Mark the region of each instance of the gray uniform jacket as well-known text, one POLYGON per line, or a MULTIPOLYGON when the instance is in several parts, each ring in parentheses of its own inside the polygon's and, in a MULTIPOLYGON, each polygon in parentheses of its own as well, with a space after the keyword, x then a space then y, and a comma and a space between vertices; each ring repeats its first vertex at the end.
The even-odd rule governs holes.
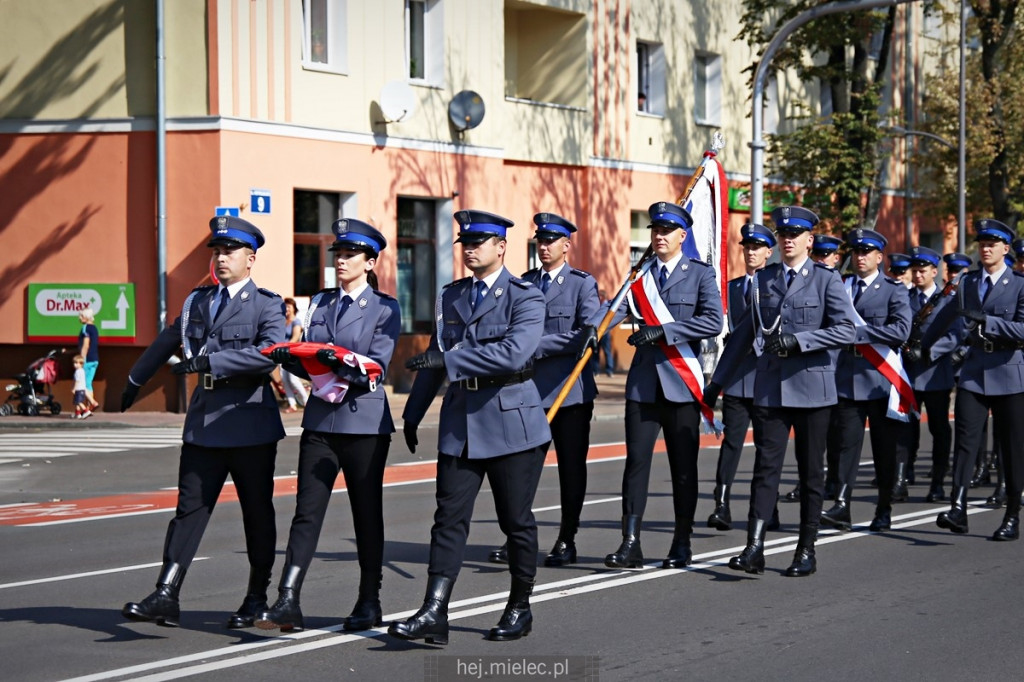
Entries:
MULTIPOLYGON (((700 340, 717 336, 722 331, 723 317, 721 297, 714 270, 700 261, 691 261, 684 255, 666 281, 660 293, 674 321, 664 325, 665 341, 673 346, 687 341, 695 354, 700 358, 700 340)), ((627 400, 646 403, 658 402, 657 391, 659 384, 667 401, 679 403, 694 402, 694 398, 660 346, 656 344, 637 347, 627 376, 625 396, 627 400)), ((613 317, 612 326, 620 324, 629 312, 628 295, 613 317)), ((611 303, 604 304, 590 323, 597 324, 611 303)))
MULTIPOLYGON (((250 375, 269 375, 276 365, 259 350, 284 341, 284 302, 278 294, 257 287, 250 279, 236 294, 211 325, 210 304, 217 291, 217 286, 199 287, 188 309, 184 336, 193 356, 203 352, 210 357, 212 379, 250 375)), ((277 402, 268 382, 251 387, 204 388, 203 374, 192 396, 184 422, 183 442, 206 447, 241 447, 278 441, 285 435, 277 402)), ((129 377, 135 384, 142 385, 182 346, 182 317, 178 317, 171 325, 163 330, 130 370, 129 377)))
MULTIPOLYGON (((754 381, 756 373, 757 358, 752 349, 742 358, 741 365, 733 376, 735 377, 730 385, 724 387, 723 394, 728 396, 752 399, 754 395, 754 381)), ((744 284, 747 278, 745 274, 728 282, 727 290, 728 302, 727 316, 728 330, 731 334, 735 329, 736 323, 747 311, 748 306, 744 293, 744 284)))
MULTIPOLYGON (((955 325, 950 325, 944 330, 940 330, 935 322, 942 317, 941 311, 948 306, 956 307, 956 295, 949 295, 940 299, 918 329, 921 338, 923 355, 920 361, 912 363, 905 363, 907 371, 915 391, 948 391, 954 387, 954 373, 950 354, 959 346, 959 339, 955 325)), ((921 309, 917 288, 908 290, 913 320, 921 309)))
MULTIPOLYGON (((855 344, 882 344, 898 349, 909 337, 911 318, 909 301, 905 285, 897 280, 886 278, 879 274, 870 285, 866 287, 854 307, 866 324, 857 327, 855 344)), ((839 355, 836 372, 837 397, 849 400, 860 401, 888 399, 892 385, 866 358, 846 348, 839 355)))
MULTIPOLYGON (((352 302, 339 320, 337 315, 340 299, 345 293, 339 289, 328 289, 321 292, 322 296, 304 331, 304 341, 317 343, 331 343, 372 359, 380 365, 384 372, 377 384, 382 384, 401 328, 401 315, 397 301, 388 295, 366 287, 357 301, 352 302)), ((369 390, 368 383, 357 369, 339 368, 336 372, 340 377, 353 380, 341 403, 330 403, 312 394, 304 410, 302 425, 304 429, 329 433, 364 434, 392 434, 395 429, 386 393, 382 385, 378 385, 374 391, 369 390)), ((307 377, 300 365, 291 365, 288 370, 307 377)))
MULTIPOLYGON (((534 356, 535 382, 545 409, 553 404, 565 381, 575 367, 579 331, 595 313, 600 306, 595 279, 588 273, 565 266, 556 279, 552 281, 545 295, 546 308, 544 332, 534 356)), ((567 406, 593 401, 597 393, 592 365, 588 362, 573 385, 563 404, 567 406)), ((534 269, 524 274, 522 278, 538 287, 543 273, 542 269, 534 269)))
POLYGON ((472 278, 464 278, 447 285, 441 292, 439 331, 431 339, 429 348, 444 350, 445 369, 418 371, 403 414, 403 420, 418 425, 446 377, 450 381, 440 411, 438 452, 459 457, 465 449, 469 458, 484 459, 520 452, 548 443, 552 438, 539 393, 532 379, 502 385, 473 387, 472 380, 508 376, 530 367, 544 329, 545 305, 541 290, 503 269, 477 308, 471 308, 472 278))
MULTIPOLYGON (((781 316, 778 332, 796 335, 800 351, 785 357, 764 353, 758 357, 754 389, 754 404, 762 407, 815 408, 837 404, 834 354, 828 351, 854 342, 856 338, 851 302, 836 271, 826 266, 808 260, 787 290, 783 265, 779 263, 769 265, 757 273, 761 321, 768 328, 781 316)), ((712 381, 723 386, 728 384, 755 340, 755 325, 759 324, 753 305, 739 320, 721 356, 712 381)))

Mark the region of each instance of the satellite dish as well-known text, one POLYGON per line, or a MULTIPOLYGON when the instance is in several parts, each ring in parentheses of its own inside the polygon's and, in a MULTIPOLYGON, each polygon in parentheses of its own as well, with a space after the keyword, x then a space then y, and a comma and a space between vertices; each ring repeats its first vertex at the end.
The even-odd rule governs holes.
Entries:
POLYGON ((400 122, 412 116, 416 109, 416 96, 411 87, 403 80, 394 80, 387 83, 382 87, 379 99, 379 105, 385 119, 384 123, 400 122))
POLYGON ((455 95, 449 105, 449 117, 455 129, 461 132, 478 126, 484 118, 485 108, 482 98, 478 93, 470 90, 463 90, 455 95))

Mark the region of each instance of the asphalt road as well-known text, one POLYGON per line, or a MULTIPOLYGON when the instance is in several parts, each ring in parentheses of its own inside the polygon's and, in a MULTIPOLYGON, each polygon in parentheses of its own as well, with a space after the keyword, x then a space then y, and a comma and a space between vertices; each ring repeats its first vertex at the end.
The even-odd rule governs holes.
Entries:
MULTIPOLYGON (((732 508, 739 528, 723 533, 707 529, 717 447, 703 451, 695 565, 686 571, 657 569, 671 541, 672 515, 666 458, 656 457, 642 542, 649 567, 635 572, 605 569, 602 558, 619 543, 622 424, 617 421, 595 422, 592 442, 601 456, 589 465, 588 501, 577 541, 581 562, 569 568, 539 568, 532 635, 517 642, 495 643, 483 639, 503 609, 508 573, 486 561, 487 552, 502 541, 486 485, 479 498, 465 565, 453 594, 451 643, 444 648, 392 640, 381 630, 349 635, 339 630, 355 599, 358 576, 346 494, 337 492, 301 598, 308 630, 281 638, 258 630, 228 631, 222 623, 241 601, 247 574, 238 503, 223 501, 215 514, 182 590, 182 628, 173 629, 128 622, 119 614, 123 602, 143 598, 153 587, 170 510, 133 507, 125 494, 158 491, 175 485, 177 448, 170 444, 0 464, 0 652, 5 680, 363 680, 554 679, 565 670, 591 680, 704 680, 1019 679, 1024 661, 1018 633, 1021 616, 1021 545, 988 541, 1003 512, 977 507, 970 517, 971 533, 959 537, 935 527, 934 517, 944 506, 923 504, 930 443, 926 432, 911 501, 894 508, 894 530, 880 535, 865 532, 873 510, 870 463, 863 467, 852 509, 862 531, 821 535, 818 546, 819 573, 803 580, 782 577, 795 545, 798 505, 780 504, 783 531, 769 534, 768 570, 758 578, 731 571, 724 565, 745 543, 743 524, 753 447, 744 456, 732 508), (54 512, 63 502, 104 499, 103 514, 84 517, 54 512), (480 666, 494 662, 511 669, 533 664, 533 673, 488 677, 480 666), (42 521, 24 510, 51 509, 42 521), (19 526, 19 512, 36 524, 19 526)), ((423 597, 434 488, 431 478, 413 475, 386 488, 385 620, 404 618, 418 607, 423 597)), ((535 501, 543 555, 555 539, 559 517, 556 470, 548 466, 535 501)), ((395 471, 429 471, 429 454, 410 455, 398 435, 389 460, 395 471)), ((284 486, 296 467, 298 438, 291 436, 281 444, 277 470, 284 486)), ((294 499, 277 497, 279 546, 282 557, 294 499)), ((788 462, 783 492, 795 481, 795 464, 788 462)), ((0 446, 14 441, 14 432, 0 432, 0 446)), ((432 443, 436 433, 423 429, 421 443, 432 443)), ((972 491, 979 504, 991 490, 972 491)), ((138 429, 139 444, 153 430, 138 429)), ((102 429, 89 437, 102 443, 102 429)))

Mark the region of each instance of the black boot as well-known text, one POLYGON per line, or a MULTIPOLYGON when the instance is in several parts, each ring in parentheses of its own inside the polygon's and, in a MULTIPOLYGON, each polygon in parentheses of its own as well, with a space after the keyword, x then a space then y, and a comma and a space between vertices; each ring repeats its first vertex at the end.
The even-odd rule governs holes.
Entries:
POLYGON ((939 514, 936 521, 937 525, 941 528, 947 529, 958 534, 963 534, 968 532, 968 517, 966 511, 967 488, 963 487, 954 487, 951 496, 951 509, 939 514))
POLYGON ((424 639, 427 643, 447 645, 449 636, 448 608, 454 581, 448 577, 432 575, 429 578, 423 605, 414 615, 404 622, 395 621, 388 627, 388 633, 397 638, 407 640, 424 639))
POLYGON ((891 498, 893 502, 905 502, 909 494, 905 474, 906 468, 904 462, 899 462, 897 465, 895 479, 891 493, 891 498))
POLYGON ((505 609, 496 627, 492 628, 487 635, 487 639, 493 641, 505 641, 516 640, 531 633, 533 619, 529 599, 533 589, 533 582, 514 577, 511 581, 510 595, 505 609))
POLYGON ((891 493, 887 494, 887 491, 879 490, 879 497, 875 512, 875 515, 868 529, 873 532, 879 532, 891 530, 891 493))
POLYGON ((991 484, 990 470, 993 456, 991 451, 985 452, 983 456, 979 458, 970 482, 970 488, 975 488, 981 485, 986 485, 991 484))
POLYGON ((382 577, 379 571, 360 572, 361 574, 357 600, 350 615, 344 620, 343 627, 344 631, 361 631, 380 626, 382 622, 382 609, 379 597, 382 577))
POLYGON ((508 564, 508 559, 507 542, 498 548, 489 552, 488 561, 492 563, 504 564, 508 564))
POLYGON ((642 519, 636 515, 628 515, 622 517, 622 532, 623 540, 616 552, 605 556, 605 566, 612 568, 643 568, 642 550, 639 537, 642 519))
POLYGON ((258 614, 255 620, 256 627, 265 630, 279 629, 283 632, 304 629, 303 618, 300 606, 300 596, 301 588, 304 577, 304 571, 300 566, 292 565, 284 568, 278 590, 279 596, 274 605, 258 614))
POLYGON ((729 562, 729 569, 738 570, 753 574, 763 574, 765 565, 764 555, 765 521, 761 519, 748 520, 747 545, 739 555, 731 558, 729 562))
POLYGON ((850 490, 848 485, 844 484, 841 486, 834 505, 828 510, 822 513, 821 518, 821 523, 825 525, 830 526, 842 531, 849 531, 852 527, 852 523, 850 511, 850 490))
POLYGON ((816 559, 814 546, 818 529, 817 525, 801 523, 798 542, 791 565, 786 570, 784 575, 788 577, 806 577, 816 572, 816 559))
POLYGON ((1019 518, 1020 505, 1019 500, 1016 504, 1009 503, 1002 523, 994 533, 992 539, 996 541, 1013 541, 1019 539, 1019 518))
POLYGON ((677 517, 675 521, 675 526, 673 540, 667 557, 662 564, 662 568, 682 568, 689 565, 692 560, 692 551, 690 541, 693 524, 693 519, 677 517))
POLYGON ((556 542, 543 562, 545 566, 554 567, 572 564, 577 561, 577 552, 574 540, 578 527, 578 519, 568 519, 563 517, 556 542))
POLYGON ((186 571, 180 564, 165 562, 162 568, 156 584, 156 590, 138 603, 131 602, 125 604, 121 613, 127 618, 134 621, 147 622, 154 621, 160 626, 179 627, 180 610, 178 596, 186 571))
POLYGON ((732 526, 731 513, 729 503, 729 498, 730 486, 723 485, 715 488, 714 495, 716 505, 713 512, 708 518, 707 523, 708 527, 722 531, 726 531, 731 530, 732 526))
POLYGON ((941 469, 937 466, 933 466, 931 474, 931 481, 928 493, 924 501, 931 503, 946 501, 944 489, 944 479, 946 472, 945 468, 941 469))
POLYGON ((782 501, 789 502, 800 502, 800 488, 799 483, 793 490, 787 493, 781 497, 782 501))
POLYGON ((260 568, 250 567, 250 572, 247 592, 242 604, 235 613, 231 615, 227 623, 227 628, 236 629, 253 627, 256 615, 267 609, 267 588, 270 584, 271 574, 271 567, 260 568))
POLYGON ((999 481, 992 495, 986 499, 986 504, 994 508, 1000 508, 1007 503, 1007 497, 1005 483, 1001 481, 999 481))

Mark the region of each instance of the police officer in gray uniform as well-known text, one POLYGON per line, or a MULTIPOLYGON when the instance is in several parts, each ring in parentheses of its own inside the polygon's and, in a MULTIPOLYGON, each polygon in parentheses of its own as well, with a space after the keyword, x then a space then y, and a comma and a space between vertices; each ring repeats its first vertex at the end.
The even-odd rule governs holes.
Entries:
MULTIPOLYGON (((765 525, 776 502, 782 466, 792 427, 800 484, 800 535, 794 558, 785 576, 806 576, 817 570, 814 547, 820 518, 823 493, 823 458, 831 408, 837 402, 834 359, 829 350, 853 343, 856 334, 850 302, 837 271, 808 259, 813 238, 810 231, 818 221, 816 214, 801 207, 780 207, 771 212, 783 260, 757 273, 752 306, 739 321, 721 357, 712 380, 715 385, 727 385, 752 345, 758 358, 754 389, 754 438, 756 450, 746 548, 729 562, 730 569, 763 574, 765 525)), ((712 403, 718 396, 710 395, 707 402, 712 403)))
MULTIPOLYGON (((1024 369, 1024 276, 1009 269, 1003 261, 1015 236, 1013 230, 995 219, 976 221, 975 226, 981 269, 967 272, 961 280, 958 295, 961 335, 968 347, 961 370, 954 410, 956 452, 950 510, 938 514, 937 525, 956 533, 968 532, 967 493, 987 414, 991 410, 993 418, 993 437, 1001 446, 1006 473, 1007 505, 1003 522, 991 537, 998 541, 1018 540, 1019 536, 1019 516, 1024 476, 1024 369)), ((947 324, 957 310, 948 305, 941 319, 947 324)))
MULTIPOLYGON (((648 302, 654 307, 654 296, 646 294, 649 287, 663 305, 664 318, 658 316, 659 325, 646 321, 627 339, 636 349, 626 381, 625 439, 627 452, 622 484, 622 542, 616 551, 606 556, 605 565, 614 568, 641 568, 644 564, 639 532, 646 507, 654 448, 659 432, 663 431, 671 475, 675 526, 673 539, 662 568, 681 568, 691 563, 692 553, 690 541, 698 497, 697 462, 701 423, 700 395, 694 396, 671 359, 680 356, 684 343, 693 355, 699 357, 701 340, 719 335, 723 321, 720 292, 713 269, 699 261, 692 261, 682 253, 682 244, 693 221, 687 210, 672 202, 659 202, 649 207, 651 243, 655 257, 641 280, 648 302)), ((616 312, 610 324, 618 325, 631 309, 643 322, 642 305, 634 289, 616 312)), ((599 319, 610 304, 603 304, 599 319)))
MULTIPOLYGON (((546 311, 544 332, 534 358, 534 380, 546 410, 551 407, 586 347, 596 348, 596 329, 587 323, 599 307, 596 281, 590 274, 569 266, 567 262, 571 236, 578 230, 573 223, 554 213, 537 213, 533 219, 537 229, 534 237, 542 267, 525 272, 523 279, 537 286, 545 296, 546 311)), ((574 540, 578 528, 587 486, 587 460, 591 419, 597 390, 592 363, 587 363, 575 381, 550 426, 558 463, 561 512, 561 522, 557 540, 544 561, 545 566, 561 566, 577 562, 577 553, 574 540)), ((507 546, 491 552, 490 561, 497 563, 507 563, 507 546)))
MULTIPOLYGON (((708 519, 707 525, 718 530, 727 531, 733 527, 729 502, 731 489, 743 450, 746 434, 752 418, 755 374, 758 357, 751 351, 741 359, 742 365, 735 373, 733 383, 724 388, 722 402, 722 420, 725 426, 716 471, 716 486, 714 490, 715 509, 708 519)), ((735 330, 736 322, 749 308, 752 297, 752 275, 763 268, 777 242, 775 235, 766 226, 747 223, 741 229, 741 244, 744 254, 746 273, 728 282, 727 289, 728 302, 727 317, 728 330, 731 334, 735 330)), ((715 387, 709 385, 710 394, 716 392, 715 387)))
POLYGON ((123 613, 128 619, 176 627, 179 621, 179 591, 228 474, 232 477, 242 510, 250 572, 247 592, 241 607, 229 618, 228 628, 250 627, 259 611, 266 608, 266 592, 275 555, 276 530, 273 502, 273 476, 278 441, 286 435, 268 377, 276 365, 259 351, 284 340, 284 303, 279 295, 254 285, 249 273, 265 240, 259 229, 243 219, 223 216, 210 220, 214 267, 220 285, 196 288, 185 301, 181 315, 161 333, 131 369, 121 400, 121 412, 130 408, 142 387, 179 348, 186 358, 172 368, 175 374, 198 373, 198 386, 192 396, 185 419, 179 468, 177 509, 166 533, 162 566, 155 591, 140 602, 125 604, 123 613))
POLYGON ((437 477, 437 505, 432 526, 427 588, 423 605, 409 620, 391 623, 388 633, 398 638, 443 644, 448 642, 448 603, 463 560, 473 506, 485 476, 492 489, 499 526, 507 539, 511 587, 509 600, 497 626, 488 633, 489 640, 515 640, 531 632, 533 620, 529 600, 535 580, 538 545, 536 522, 531 508, 551 436, 539 393, 533 381, 533 359, 544 331, 545 308, 544 295, 530 283, 512 276, 503 265, 506 231, 514 222, 484 211, 466 210, 454 214, 461 228, 458 240, 463 244, 463 262, 473 275, 448 284, 440 294, 436 330, 427 351, 410 359, 405 366, 418 372, 403 414, 406 443, 413 452, 418 444, 417 427, 446 377, 450 381, 440 411, 437 477))
MULTIPOLYGON (((875 516, 869 528, 874 532, 891 528, 891 502, 896 470, 897 441, 905 424, 887 416, 892 383, 852 344, 844 347, 839 355, 835 377, 838 399, 835 421, 839 430, 838 489, 835 506, 822 514, 821 523, 843 530, 851 530, 850 499, 861 457, 866 422, 870 421, 871 445, 879 493, 875 516)), ((844 286, 863 324, 857 324, 855 344, 881 344, 896 349, 908 339, 911 323, 910 307, 906 289, 902 282, 884 277, 879 270, 887 240, 882 234, 869 229, 853 229, 847 235, 846 241, 850 248, 852 275, 845 278, 844 286)))

